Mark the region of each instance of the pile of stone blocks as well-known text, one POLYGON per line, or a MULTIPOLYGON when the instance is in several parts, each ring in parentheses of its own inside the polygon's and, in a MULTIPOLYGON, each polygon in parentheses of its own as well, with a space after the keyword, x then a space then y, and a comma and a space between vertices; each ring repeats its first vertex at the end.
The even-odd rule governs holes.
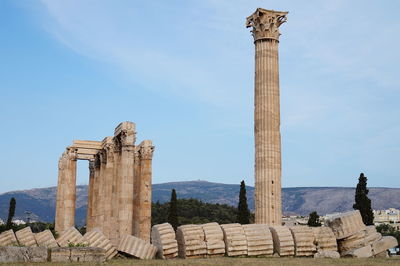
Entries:
POLYGON ((289 227, 281 226, 275 226, 270 228, 272 234, 274 245, 274 253, 276 253, 280 256, 282 257, 289 256, 294 256, 295 254, 295 247, 293 237, 289 227))
POLYGON ((263 224, 247 224, 242 226, 246 235, 248 256, 269 256, 273 255, 273 240, 272 235, 267 225, 263 224))
POLYGON ((328 218, 326 223, 332 230, 337 240, 339 252, 342 257, 347 257, 366 258, 375 256, 380 257, 387 255, 387 249, 392 248, 398 245, 397 240, 392 236, 382 237, 376 230, 374 226, 365 226, 363 222, 359 211, 357 210, 341 214, 336 215, 328 218))
POLYGON ((293 226, 295 227, 290 227, 290 230, 292 234, 295 246, 295 256, 298 257, 309 257, 313 256, 316 252, 315 237, 313 232, 311 228, 306 226, 293 226))
POLYGON ((168 223, 162 223, 164 224, 153 225, 151 232, 151 241, 153 245, 157 247, 157 257, 163 259, 170 259, 174 258, 178 256, 178 244, 177 244, 175 232, 172 226, 168 223))
POLYGON ((60 236, 56 240, 59 246, 62 247, 67 247, 72 245, 72 246, 80 244, 81 245, 87 245, 87 242, 85 242, 83 237, 81 233, 74 227, 71 227, 61 232, 60 236))
POLYGON ((101 248, 105 250, 105 260, 109 260, 116 256, 118 252, 116 248, 112 245, 111 241, 107 238, 104 235, 99 229, 96 228, 91 231, 86 233, 83 237, 83 240, 88 243, 88 246, 91 247, 101 248))
POLYGON ((122 252, 122 253, 130 255, 140 259, 151 259, 155 258, 157 251, 157 247, 153 245, 148 242, 131 235, 125 235, 120 241, 118 247, 118 251, 122 252))
POLYGON ((247 255, 247 240, 242 225, 237 223, 233 223, 231 224, 222 224, 221 226, 224 236, 225 247, 227 256, 240 256, 247 255))
POLYGON ((225 245, 223 232, 220 225, 215 222, 211 222, 213 223, 207 223, 202 225, 202 228, 204 232, 204 239, 206 244, 207 252, 207 257, 213 257, 224 256, 225 254, 225 245))
POLYGON ((312 227, 312 230, 314 234, 314 242, 316 246, 317 250, 317 253, 313 255, 316 258, 340 258, 340 253, 339 255, 338 250, 336 238, 331 228, 323 226, 321 227, 312 227))
POLYGON ((176 233, 176 237, 178 244, 178 254, 180 258, 203 258, 207 256, 207 249, 205 241, 205 237, 203 229, 201 225, 189 224, 187 225, 183 225, 178 227, 176 233))

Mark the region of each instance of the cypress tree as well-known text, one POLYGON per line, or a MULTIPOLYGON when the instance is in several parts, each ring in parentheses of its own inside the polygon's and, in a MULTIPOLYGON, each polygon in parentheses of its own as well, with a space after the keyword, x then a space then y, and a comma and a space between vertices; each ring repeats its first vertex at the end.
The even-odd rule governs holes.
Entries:
POLYGON ((368 197, 369 190, 367 188, 367 177, 363 175, 365 174, 361 172, 359 179, 359 181, 356 188, 355 195, 355 203, 353 206, 354 209, 360 211, 364 224, 369 225, 373 225, 374 216, 373 213, 371 205, 371 201, 368 197))
POLYGON ((172 189, 170 204, 170 206, 168 216, 168 223, 170 223, 174 229, 175 230, 176 230, 178 226, 178 222, 177 205, 177 197, 175 189, 172 189))
POLYGON ((321 217, 316 213, 318 212, 314 211, 309 214, 309 218, 307 224, 308 226, 313 227, 318 227, 322 225, 319 218, 321 217))
POLYGON ((244 180, 242 180, 240 186, 239 200, 238 207, 237 222, 241 224, 249 224, 250 222, 250 212, 248 208, 246 193, 246 189, 244 180))
POLYGON ((14 197, 13 196, 10 200, 9 207, 8 220, 7 218, 6 229, 8 229, 6 230, 11 229, 12 225, 12 220, 14 216, 15 212, 16 205, 16 201, 14 197))

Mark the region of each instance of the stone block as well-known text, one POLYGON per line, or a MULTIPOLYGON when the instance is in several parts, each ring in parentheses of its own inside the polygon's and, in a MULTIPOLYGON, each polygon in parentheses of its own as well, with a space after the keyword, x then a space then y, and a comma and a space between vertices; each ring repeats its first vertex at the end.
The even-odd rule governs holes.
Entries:
POLYGON ((110 240, 104 236, 104 234, 98 229, 96 228, 91 231, 86 233, 83 237, 83 239, 87 244, 88 242, 88 246, 93 247, 101 248, 105 250, 105 254, 106 260, 112 259, 112 258, 118 254, 117 250, 112 244, 110 240))
POLYGON ((202 228, 204 232, 205 241, 207 249, 207 253, 208 257, 212 257, 223 256, 225 255, 225 244, 224 239, 223 232, 220 225, 215 222, 210 223, 204 224, 203 223, 202 228))
POLYGON ((360 248, 365 246, 370 245, 374 242, 382 238, 381 234, 377 232, 374 226, 367 226, 366 229, 356 233, 348 237, 338 240, 338 244, 339 252, 342 253, 346 253, 346 252, 351 250, 360 248))
POLYGON ((48 259, 48 249, 44 247, 23 247, 10 246, 6 247, 0 247, 0 263, 13 263, 34 262, 46 262, 48 259))
POLYGON ((337 239, 342 239, 353 235, 356 233, 367 229, 363 222, 359 210, 354 210, 356 211, 352 211, 344 213, 333 215, 329 217, 325 220, 325 224, 330 227, 333 231, 337 239))
POLYGON ((390 257, 388 251, 386 250, 382 252, 374 255, 375 258, 388 258, 390 257))
POLYGON ((70 245, 75 245, 79 244, 86 245, 88 244, 84 241, 83 237, 79 231, 74 227, 70 227, 61 233, 59 237, 57 238, 57 242, 60 247, 67 247, 70 245))
POLYGON ((51 248, 58 247, 58 245, 53 235, 50 230, 44 230, 44 231, 34 234, 35 239, 39 247, 44 247, 51 248))
POLYGON ((50 250, 50 258, 51 262, 95 262, 99 263, 105 261, 105 250, 100 248, 88 247, 57 247, 50 250))
POLYGON ((247 240, 242 225, 237 223, 233 223, 231 224, 225 224, 221 225, 221 228, 223 232, 224 236, 225 247, 227 256, 236 256, 247 255, 247 240))
POLYGON ((174 258, 178 256, 178 244, 177 244, 175 232, 172 226, 168 223, 162 223, 164 224, 153 225, 151 233, 151 243, 157 247, 157 257, 163 259, 169 259, 174 258))
POLYGON ((289 228, 284 226, 273 226, 275 227, 270 227, 270 230, 272 234, 274 245, 274 253, 276 253, 280 256, 294 256, 295 254, 295 247, 293 237, 291 232, 289 228))
POLYGON ((314 256, 315 252, 316 254, 316 250, 315 239, 314 234, 311 228, 306 226, 293 226, 295 227, 290 227, 290 230, 292 234, 295 246, 295 256, 299 257, 303 256, 305 257, 310 256, 314 256))
POLYGON ((372 249, 373 255, 376 255, 385 251, 391 248, 398 246, 398 242, 397 239, 392 236, 384 236, 379 240, 375 241, 372 245, 372 249))
POLYGON ((336 259, 340 258, 340 254, 336 251, 328 250, 319 250, 318 252, 314 254, 314 258, 329 258, 336 259))
POLYGON ((368 258, 373 256, 371 245, 368 245, 357 249, 355 249, 341 253, 341 256, 344 257, 364 258, 368 258))
POLYGON ((126 235, 121 238, 118 248, 118 251, 135 257, 141 259, 153 259, 156 255, 157 251, 157 247, 143 240, 138 238, 131 235, 126 235))
POLYGON ((272 235, 270 231, 268 226, 264 224, 247 224, 242 226, 245 233, 247 242, 248 256, 261 256, 259 255, 269 256, 273 255, 273 242, 272 235))
POLYGON ((184 258, 203 258, 207 256, 207 248, 206 246, 204 232, 201 225, 190 224, 186 225, 182 225, 177 228, 176 237, 178 244, 178 253, 179 257, 184 258))
POLYGON ((336 238, 331 228, 322 226, 324 227, 312 227, 313 233, 314 233, 316 248, 317 246, 317 251, 323 251, 321 250, 330 251, 338 251, 337 242, 336 238))
POLYGON ((0 247, 5 246, 17 246, 18 244, 18 242, 14 233, 12 229, 5 231, 4 232, 0 234, 0 247))
POLYGON ((27 247, 33 247, 37 246, 37 244, 33 233, 32 232, 30 227, 28 226, 16 232, 15 234, 18 241, 19 245, 27 247))

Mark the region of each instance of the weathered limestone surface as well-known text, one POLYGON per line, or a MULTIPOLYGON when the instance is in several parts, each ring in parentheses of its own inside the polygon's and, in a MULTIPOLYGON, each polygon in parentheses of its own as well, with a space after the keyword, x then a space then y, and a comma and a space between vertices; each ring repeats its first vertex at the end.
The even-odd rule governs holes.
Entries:
POLYGON ((325 221, 326 225, 330 227, 333 231, 337 239, 342 239, 354 235, 354 234, 366 229, 366 227, 363 222, 359 211, 357 210, 331 216, 325 221))
POLYGON ((373 256, 371 245, 368 245, 357 249, 355 249, 342 253, 341 254, 342 257, 346 257, 363 258, 368 258, 373 256))
POLYGON ((274 248, 273 247, 273 242, 272 235, 270 231, 268 226, 264 224, 245 224, 247 225, 242 225, 246 236, 247 242, 248 256, 269 255, 273 255, 274 248))
POLYGON ((0 234, 0 247, 5 246, 11 246, 18 245, 18 242, 12 229, 10 229, 0 234))
POLYGON ((338 240, 338 245, 340 253, 347 253, 351 250, 360 248, 365 246, 370 245, 374 242, 382 238, 381 234, 377 232, 374 226, 369 226, 364 230, 360 231, 348 237, 338 240))
POLYGON ((105 254, 106 260, 112 259, 112 258, 118 254, 117 250, 112 244, 110 240, 104 236, 104 234, 98 229, 96 228, 91 231, 86 233, 83 237, 83 240, 88 243, 89 247, 94 247, 101 248, 105 250, 105 254))
POLYGON ((143 240, 138 238, 131 235, 127 235, 122 238, 118 247, 118 251, 128 254, 137 258, 144 259, 153 259, 156 255, 157 251, 157 247, 143 240))
POLYGON ((336 238, 331 228, 322 226, 323 227, 314 227, 312 228, 315 238, 315 242, 318 252, 323 251, 321 250, 328 251, 333 251, 337 252, 338 250, 336 238))
POLYGON ((385 236, 380 239, 381 240, 375 241, 372 245, 372 251, 373 255, 376 255, 382 253, 391 248, 393 248, 397 246, 398 244, 397 239, 392 236, 385 236))
POLYGON ((247 240, 242 225, 237 223, 233 223, 231 224, 223 224, 222 223, 221 228, 224 234, 225 247, 227 256, 236 256, 247 255, 247 240))
POLYGON ((102 248, 86 247, 60 247, 51 249, 50 253, 50 257, 51 262, 96 262, 100 263, 105 261, 105 252, 102 248))
POLYGON ((176 237, 178 244, 178 253, 179 257, 184 258, 201 258, 207 256, 207 249, 205 241, 205 237, 204 232, 201 225, 188 224, 189 225, 182 225, 177 228, 176 237))
POLYGON ((62 232, 56 241, 60 247, 68 247, 70 243, 71 244, 87 244, 83 238, 83 237, 79 231, 74 227, 70 227, 70 228, 62 232))
POLYGON ((314 243, 315 239, 314 234, 311 228, 306 226, 293 226, 295 227, 290 227, 290 230, 292 234, 295 246, 295 256, 299 257, 304 256, 313 256, 316 252, 316 246, 314 243))
POLYGON ((0 247, 0 263, 12 263, 33 262, 46 262, 48 258, 48 249, 45 247, 22 247, 9 246, 5 247, 0 247))
POLYGON ((295 252, 295 247, 293 237, 289 228, 284 226, 273 226, 275 227, 270 227, 270 230, 272 234, 274 245, 274 253, 276 253, 280 256, 294 256, 295 252))
POLYGON ((203 223, 202 228, 204 232, 205 241, 207 249, 207 253, 208 257, 224 256, 225 254, 225 245, 223 232, 220 225, 215 222, 210 223, 204 224, 203 223))
POLYGON ((174 258, 178 256, 178 246, 174 229, 169 223, 162 223, 164 224, 153 225, 151 235, 151 243, 157 247, 157 257, 163 259, 169 259, 174 258))
POLYGON ((22 229, 20 230, 15 233, 17 239, 19 244, 22 246, 29 247, 33 247, 37 246, 37 244, 33 233, 32 232, 30 227, 29 226, 22 229))
POLYGON ((255 144, 255 219, 256 223, 266 224, 270 226, 282 224, 281 196, 281 147, 280 124, 279 74, 278 59, 279 26, 286 21, 287 12, 282 12, 262 9, 258 8, 252 15, 247 18, 246 26, 251 27, 255 45, 255 95, 254 124, 255 144))
POLYGON ((336 251, 330 250, 319 250, 318 252, 314 254, 314 258, 331 258, 336 259, 340 258, 340 254, 336 251))
POLYGON ((58 247, 58 245, 53 235, 50 230, 44 230, 44 231, 34 234, 35 239, 39 247, 44 247, 51 248, 58 247))
POLYGON ((373 256, 376 258, 389 258, 389 255, 387 250, 384 251, 373 256))

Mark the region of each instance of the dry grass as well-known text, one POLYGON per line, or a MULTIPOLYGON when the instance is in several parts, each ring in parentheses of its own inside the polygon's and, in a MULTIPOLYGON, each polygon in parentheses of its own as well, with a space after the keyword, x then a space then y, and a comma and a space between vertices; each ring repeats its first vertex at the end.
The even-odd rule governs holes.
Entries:
MULTIPOLYGON (((342 265, 360 265, 364 266, 387 265, 400 265, 400 258, 376 259, 378 258, 362 259, 343 258, 339 259, 324 259, 302 258, 234 258, 224 257, 222 258, 198 259, 191 259, 157 260, 145 260, 123 259, 114 259, 109 262, 100 264, 103 265, 144 265, 148 266, 153 265, 175 265, 173 266, 182 265, 218 265, 222 266, 245 265, 266 265, 289 266, 297 265, 301 266, 305 265, 309 266, 342 265)), ((50 266, 61 265, 83 265, 87 266, 92 265, 100 265, 95 263, 26 263, 22 265, 42 266, 46 265, 50 266)), ((13 264, 17 266, 21 264, 13 264)))

